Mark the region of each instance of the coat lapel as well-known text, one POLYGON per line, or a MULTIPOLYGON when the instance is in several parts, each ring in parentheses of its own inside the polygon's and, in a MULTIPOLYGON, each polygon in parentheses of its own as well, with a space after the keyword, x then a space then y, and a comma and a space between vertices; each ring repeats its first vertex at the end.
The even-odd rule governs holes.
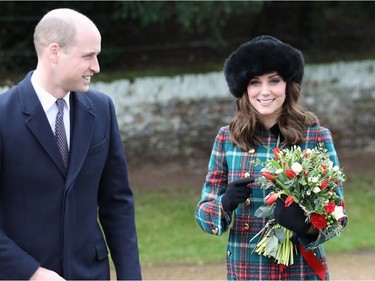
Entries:
POLYGON ((70 97, 71 107, 70 120, 71 118, 71 126, 70 157, 68 170, 66 173, 62 158, 58 149, 54 135, 44 111, 32 85, 30 80, 32 73, 31 71, 20 84, 20 98, 24 113, 26 117, 25 121, 26 125, 37 140, 64 176, 67 176, 66 183, 68 189, 78 174, 86 157, 91 141, 95 119, 95 114, 91 111, 92 106, 91 102, 84 93, 76 93, 72 92, 70 97))
POLYGON ((91 111, 92 105, 90 101, 87 96, 83 93, 76 93, 72 92, 70 97, 71 107, 71 130, 70 153, 70 157, 68 171, 68 175, 66 185, 68 189, 74 181, 80 171, 86 157, 91 141, 94 127, 95 119, 95 114, 91 111))
POLYGON ((26 125, 45 151, 50 157, 55 165, 59 168, 63 175, 67 175, 66 174, 62 159, 55 140, 54 134, 51 128, 45 113, 31 83, 31 73, 29 73, 27 77, 20 83, 20 89, 19 93, 20 99, 22 105, 23 111, 26 117, 25 122, 26 125))

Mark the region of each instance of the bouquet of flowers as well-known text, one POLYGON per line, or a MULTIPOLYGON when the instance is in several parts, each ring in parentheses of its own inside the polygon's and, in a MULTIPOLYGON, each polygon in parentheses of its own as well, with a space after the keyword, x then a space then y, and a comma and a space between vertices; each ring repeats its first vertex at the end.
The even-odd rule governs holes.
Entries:
POLYGON ((265 198, 265 204, 256 211, 255 215, 259 217, 267 217, 268 221, 265 227, 251 240, 260 235, 260 239, 255 248, 255 252, 261 255, 275 258, 278 264, 287 266, 293 264, 294 246, 290 239, 293 234, 293 232, 276 223, 273 217, 273 212, 277 198, 284 194, 286 208, 295 202, 303 209, 307 218, 305 222, 309 222, 322 233, 326 235, 330 235, 339 234, 342 227, 340 221, 344 219, 345 215, 344 208, 344 202, 334 191, 340 182, 344 182, 346 177, 342 170, 330 160, 325 148, 319 145, 315 148, 302 151, 299 146, 294 146, 289 149, 282 149, 278 148, 273 149, 274 158, 268 160, 264 163, 261 171, 262 177, 257 178, 262 188, 270 188, 272 191, 265 198))

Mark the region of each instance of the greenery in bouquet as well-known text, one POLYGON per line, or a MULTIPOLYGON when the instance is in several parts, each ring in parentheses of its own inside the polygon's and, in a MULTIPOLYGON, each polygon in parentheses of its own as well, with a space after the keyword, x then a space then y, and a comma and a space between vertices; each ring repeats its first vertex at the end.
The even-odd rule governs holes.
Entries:
POLYGON ((302 151, 299 146, 294 146, 289 149, 287 148, 282 149, 278 148, 273 149, 274 158, 269 159, 264 163, 260 163, 259 160, 254 160, 255 164, 263 165, 261 172, 263 175, 256 180, 262 187, 272 190, 265 198, 265 204, 256 211, 255 215, 259 217, 264 217, 268 219, 266 226, 251 241, 258 236, 260 237, 255 249, 258 254, 274 258, 280 264, 287 266, 293 264, 294 260, 294 246, 290 239, 293 235, 293 232, 276 223, 273 216, 273 212, 276 200, 283 195, 283 199, 286 207, 290 206, 295 201, 304 210, 306 217, 306 222, 309 222, 316 228, 325 235, 338 235, 342 227, 340 222, 345 218, 344 203, 339 195, 335 194, 335 190, 339 184, 345 181, 346 177, 341 168, 333 164, 328 155, 326 149, 322 146, 302 151))

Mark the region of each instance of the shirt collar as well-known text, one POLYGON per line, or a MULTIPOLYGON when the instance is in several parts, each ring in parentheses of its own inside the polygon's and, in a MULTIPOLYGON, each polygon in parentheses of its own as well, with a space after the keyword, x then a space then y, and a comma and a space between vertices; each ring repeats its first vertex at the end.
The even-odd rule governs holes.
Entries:
MULTIPOLYGON (((38 97, 45 112, 49 110, 55 103, 57 99, 56 97, 55 97, 51 94, 43 89, 39 84, 34 77, 33 75, 31 78, 31 82, 38 97)), ((68 92, 64 97, 63 99, 65 100, 68 110, 70 110, 70 92, 68 92)))
POLYGON ((281 135, 281 132, 278 124, 277 123, 274 125, 269 129, 270 131, 273 135, 278 136, 280 133, 281 135))
POLYGON ((271 127, 272 128, 267 129, 263 126, 259 124, 258 129, 257 127, 258 133, 260 133, 262 135, 267 135, 271 134, 272 135, 276 138, 280 137, 280 141, 281 143, 284 139, 283 134, 282 136, 280 128, 277 122, 276 124, 271 127))

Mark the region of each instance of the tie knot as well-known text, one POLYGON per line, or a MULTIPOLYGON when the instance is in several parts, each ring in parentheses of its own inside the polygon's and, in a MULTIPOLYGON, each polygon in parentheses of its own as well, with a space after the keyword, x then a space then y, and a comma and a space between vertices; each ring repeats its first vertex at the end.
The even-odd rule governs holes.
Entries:
POLYGON ((65 100, 63 99, 57 99, 56 102, 57 106, 59 111, 63 110, 65 102, 65 100))

